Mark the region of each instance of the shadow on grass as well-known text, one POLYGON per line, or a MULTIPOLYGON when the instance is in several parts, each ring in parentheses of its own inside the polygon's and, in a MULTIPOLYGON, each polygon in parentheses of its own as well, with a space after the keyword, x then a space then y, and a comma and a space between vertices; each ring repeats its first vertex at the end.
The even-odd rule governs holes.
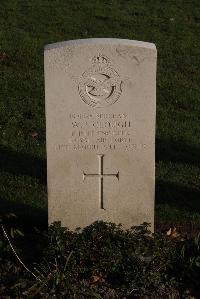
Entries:
POLYGON ((200 148, 195 147, 187 145, 181 142, 170 140, 172 141, 166 140, 162 140, 158 138, 157 140, 156 138, 156 161, 169 161, 177 163, 182 162, 180 163, 185 163, 197 166, 198 163, 200 167, 200 148))
MULTIPOLYGON (((169 219, 174 219, 174 221, 182 222, 186 221, 191 218, 191 220, 197 216, 200 220, 200 216, 197 215, 200 214, 200 189, 194 187, 181 184, 163 181, 158 179, 156 182, 156 205, 159 206, 160 212, 162 215, 162 204, 164 213, 168 213, 165 209, 166 205, 171 208, 167 211, 170 213, 169 219), (177 210, 181 213, 177 214, 177 210), (186 219, 183 218, 186 217, 186 219)), ((198 163, 200 163, 200 149, 176 141, 170 140, 166 140, 156 139, 156 161, 162 161, 166 162, 179 163, 186 164, 198 167, 198 163)), ((164 215, 162 216, 167 219, 168 217, 164 215)), ((183 173, 184 176, 187 173, 183 173)))
POLYGON ((156 231, 168 231, 170 227, 176 227, 177 231, 189 237, 198 235, 200 231, 200 190, 192 188, 187 187, 183 185, 178 185, 176 184, 163 182, 158 180, 156 184, 156 208, 155 227, 156 231))
POLYGON ((25 153, 17 152, 14 151, 6 147, 0 146, 0 170, 3 171, 8 172, 15 175, 27 175, 32 177, 38 179, 41 184, 46 185, 47 183, 47 178, 46 180, 47 175, 46 168, 46 160, 31 156, 31 155, 25 153))
MULTIPOLYGON (((47 232, 48 226, 48 218, 47 211, 42 209, 33 207, 26 204, 18 203, 11 201, 5 201, 0 198, 0 216, 1 222, 15 248, 20 249, 20 255, 25 263, 26 264, 30 264, 34 262, 39 262, 41 254, 47 243, 47 240, 44 232, 47 232), (12 239, 11 234, 11 228, 16 228, 24 233, 24 237, 20 238, 22 237, 12 239), (13 213, 17 217, 8 217, 9 213, 13 213)), ((12 253, 11 258, 17 263, 16 257, 12 253)), ((0 236, 2 231, 0 226, 0 236)))
POLYGON ((199 213, 200 213, 200 190, 192 188, 187 187, 183 185, 180 185, 172 183, 168 183, 161 181, 158 180, 156 186, 156 204, 167 204, 175 207, 181 210, 182 211, 194 213, 194 212, 199 213))
POLYGON ((0 198, 0 215, 3 219, 3 223, 13 226, 22 227, 24 232, 24 230, 28 231, 34 227, 36 227, 40 229, 45 229, 47 228, 48 218, 47 210, 42 209, 33 207, 26 204, 21 203, 17 203, 12 201, 2 200, 4 199, 0 198), (7 218, 8 213, 12 213, 17 216, 15 217, 7 218))

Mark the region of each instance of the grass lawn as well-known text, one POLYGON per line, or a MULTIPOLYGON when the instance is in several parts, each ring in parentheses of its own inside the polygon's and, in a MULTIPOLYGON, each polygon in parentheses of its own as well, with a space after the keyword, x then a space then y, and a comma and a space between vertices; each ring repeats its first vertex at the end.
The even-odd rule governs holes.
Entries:
POLYGON ((45 141, 45 129, 43 55, 43 47, 47 44, 72 39, 102 37, 111 37, 140 40, 155 43, 158 51, 157 91, 157 125, 156 148, 156 227, 171 226, 175 225, 189 231, 197 231, 200 227, 200 101, 199 97, 200 61, 200 0, 173 0, 169 1, 153 0, 56 0, 0 0, 0 7, 0 183, 0 214, 7 212, 14 212, 22 223, 43 227, 47 224, 46 160, 45 141))

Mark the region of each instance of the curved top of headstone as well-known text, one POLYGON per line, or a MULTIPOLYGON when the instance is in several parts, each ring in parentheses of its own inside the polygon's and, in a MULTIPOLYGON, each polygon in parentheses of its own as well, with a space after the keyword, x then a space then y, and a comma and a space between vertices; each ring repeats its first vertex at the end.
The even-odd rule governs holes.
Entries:
POLYGON ((85 45, 90 44, 114 44, 118 44, 130 46, 135 46, 143 48, 153 49, 156 50, 156 48, 155 44, 147 42, 140 41, 134 40, 125 39, 109 38, 90 38, 88 39, 80 39, 64 41, 55 43, 49 44, 44 47, 44 50, 49 50, 57 48, 61 48, 61 47, 78 45, 85 44, 85 45))

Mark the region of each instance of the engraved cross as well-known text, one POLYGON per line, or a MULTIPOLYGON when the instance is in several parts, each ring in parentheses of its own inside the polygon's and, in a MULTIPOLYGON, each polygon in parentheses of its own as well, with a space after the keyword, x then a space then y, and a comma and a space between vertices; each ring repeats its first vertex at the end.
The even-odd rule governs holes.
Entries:
POLYGON ((100 209, 104 209, 103 204, 103 185, 104 177, 116 177, 119 181, 119 171, 115 174, 104 174, 103 169, 103 162, 104 154, 98 154, 99 166, 99 171, 98 173, 88 174, 84 172, 83 173, 83 179, 84 181, 86 177, 97 177, 99 180, 99 197, 100 209))

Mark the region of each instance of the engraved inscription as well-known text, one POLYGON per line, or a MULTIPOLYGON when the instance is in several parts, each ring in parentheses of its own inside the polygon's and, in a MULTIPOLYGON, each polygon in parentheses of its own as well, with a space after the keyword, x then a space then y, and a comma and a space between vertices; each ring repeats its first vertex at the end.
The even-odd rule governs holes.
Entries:
POLYGON ((121 94, 121 81, 118 73, 108 65, 108 58, 101 55, 99 55, 93 58, 93 66, 83 73, 80 82, 79 87, 79 93, 83 101, 87 104, 92 107, 98 108, 102 108, 110 105, 116 102, 119 98, 121 94))
POLYGON ((67 138, 59 144, 55 144, 55 149, 60 151, 66 151, 70 150, 75 151, 84 150, 103 151, 107 150, 126 151, 135 151, 138 146, 134 143, 135 139, 135 135, 134 125, 126 113, 71 113, 66 117, 69 117, 71 124, 68 129, 69 131, 67 138))
POLYGON ((103 171, 103 159, 105 155, 103 154, 99 154, 97 155, 99 162, 99 169, 98 173, 88 174, 84 172, 83 173, 83 180, 85 180, 87 176, 88 177, 97 177, 99 180, 99 199, 100 209, 104 209, 103 200, 103 183, 104 177, 116 177, 119 181, 119 171, 115 174, 105 174, 103 171))

